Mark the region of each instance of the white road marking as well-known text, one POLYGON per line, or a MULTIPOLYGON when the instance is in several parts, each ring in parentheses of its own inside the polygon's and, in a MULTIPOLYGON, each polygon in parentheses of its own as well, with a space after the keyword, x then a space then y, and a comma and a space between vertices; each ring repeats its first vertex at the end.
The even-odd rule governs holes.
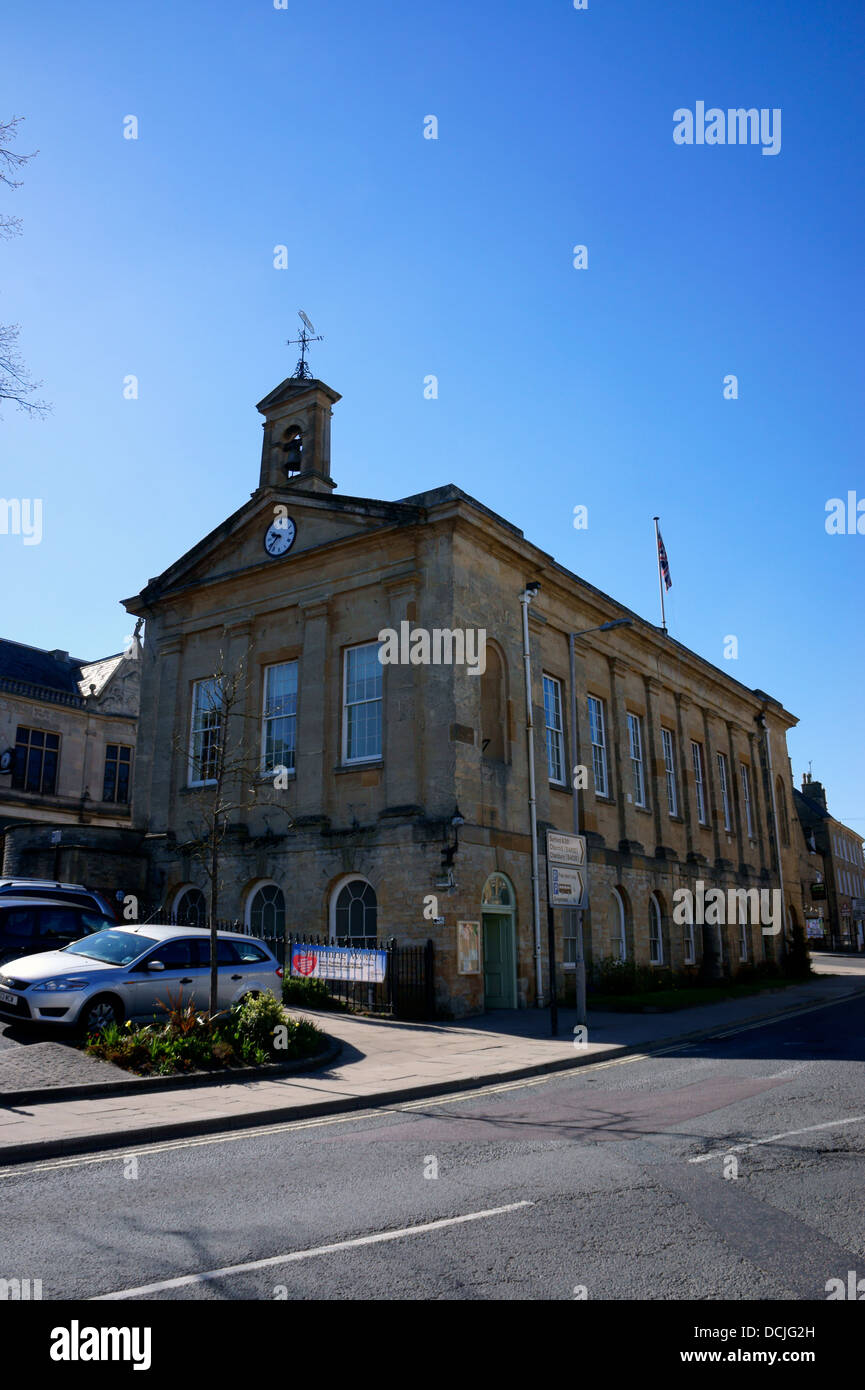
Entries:
POLYGON ((94 1297, 87 1301, 113 1301, 139 1297, 172 1289, 191 1286, 220 1278, 304 1260, 341 1251, 383 1243, 511 1212, 534 1205, 531 1201, 525 1200, 516 1203, 399 1229, 386 1231, 311 1248, 212 1270, 198 1274, 188 1275, 94 1297))
POLYGON ((847 1117, 769 1136, 765 1138, 732 1145, 712 1152, 688 1159, 689 1163, 701 1163, 730 1154, 744 1151, 751 1148, 768 1144, 792 1137, 823 1130, 836 1128, 865 1121, 865 1115, 847 1117))
POLYGON ((728 1038, 749 1031, 768 1026, 773 1023, 782 1022, 795 1017, 802 1016, 831 1007, 848 1002, 853 998, 857 997, 858 991, 854 991, 835 1000, 828 1001, 805 1008, 794 1007, 787 1011, 770 1018, 746 1024, 712 1035, 706 1042, 728 1038))
POLYGON ((637 1063, 676 1053, 685 1053, 719 1038, 732 1036, 736 1033, 772 1025, 789 1017, 813 1012, 845 1003, 855 996, 855 992, 805 1009, 797 1009, 699 1040, 680 1039, 666 1047, 548 1073, 539 1076, 464 1090, 388 1107, 375 1106, 373 1097, 369 1107, 338 1115, 268 1124, 211 1134, 150 1143, 144 1141, 128 1147, 48 1160, 0 1166, 0 1179, 116 1161, 131 1153, 151 1155, 280 1134, 317 1127, 349 1123, 379 1115, 385 1116, 450 1104, 544 1084, 572 1076, 580 1076, 597 1070, 637 1063))

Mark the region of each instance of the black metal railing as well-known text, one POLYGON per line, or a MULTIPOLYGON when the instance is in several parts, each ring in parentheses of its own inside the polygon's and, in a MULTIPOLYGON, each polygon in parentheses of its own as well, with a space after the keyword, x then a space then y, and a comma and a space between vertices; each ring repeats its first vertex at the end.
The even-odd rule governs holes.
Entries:
POLYGON ((283 947, 285 978, 304 979, 304 974, 290 975, 291 951, 296 947, 307 948, 310 955, 318 948, 332 946, 379 950, 385 953, 384 979, 378 983, 360 979, 325 979, 320 982, 330 998, 349 1010, 410 1020, 431 1020, 434 1015, 434 948, 431 940, 418 944, 402 944, 394 937, 381 941, 353 938, 335 938, 299 933, 287 933, 284 940, 264 937, 265 943, 278 955, 283 947))

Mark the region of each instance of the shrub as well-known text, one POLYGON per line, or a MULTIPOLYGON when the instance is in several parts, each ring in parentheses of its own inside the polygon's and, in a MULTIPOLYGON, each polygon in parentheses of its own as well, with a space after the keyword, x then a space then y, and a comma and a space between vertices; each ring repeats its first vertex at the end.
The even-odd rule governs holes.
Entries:
POLYGON ((167 1015, 166 1024, 135 1027, 130 1021, 122 1028, 112 1025, 86 1041, 85 1049, 88 1053, 141 1074, 164 1075, 211 1068, 224 1068, 246 1064, 259 1066, 314 1055, 322 1050, 324 1038, 312 1021, 287 1018, 280 1001, 269 991, 235 1006, 230 1012, 213 1019, 206 1013, 196 1013, 192 1003, 169 999, 163 1007, 167 1015))
POLYGON ((675 988, 677 982, 669 968, 639 965, 632 961, 607 956, 595 962, 592 972, 592 988, 596 993, 614 995, 626 995, 675 988))
POLYGON ((230 1021, 226 1029, 227 1034, 237 1040, 245 1057, 244 1047, 250 1052, 256 1049, 265 1049, 269 1054, 274 1048, 274 1033, 277 1027, 285 1023, 285 1016, 282 1003, 268 990, 256 996, 248 998, 232 1008, 230 1021))
POLYGON ((347 1007, 344 1001, 333 998, 325 981, 320 979, 286 976, 283 981, 282 993, 284 1002, 299 1007, 305 1007, 323 1010, 342 1011, 347 1007))

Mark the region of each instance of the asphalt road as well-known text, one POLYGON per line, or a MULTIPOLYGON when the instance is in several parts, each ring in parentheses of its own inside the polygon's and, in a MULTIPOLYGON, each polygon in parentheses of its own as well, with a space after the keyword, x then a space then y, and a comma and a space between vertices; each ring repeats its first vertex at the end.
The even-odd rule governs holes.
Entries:
POLYGON ((134 1154, 91 1155, 3 1171, 0 1277, 42 1278, 42 1298, 88 1299, 118 1292, 137 1299, 574 1299, 778 1299, 825 1300, 829 1278, 865 1277, 865 999, 861 999, 649 1058, 597 1064, 573 1073, 375 1112, 141 1148, 134 1154))

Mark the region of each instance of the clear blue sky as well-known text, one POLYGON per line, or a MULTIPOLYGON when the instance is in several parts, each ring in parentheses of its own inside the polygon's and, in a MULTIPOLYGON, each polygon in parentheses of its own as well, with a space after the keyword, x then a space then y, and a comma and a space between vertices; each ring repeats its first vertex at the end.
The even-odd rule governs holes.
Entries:
POLYGON ((55 409, 41 424, 6 409, 0 428, 0 494, 44 499, 44 540, 37 547, 0 535, 1 636, 92 658, 120 649, 131 623, 120 604, 243 502, 257 483, 261 432, 254 404, 294 369, 296 309, 303 306, 325 338, 312 355, 313 370, 345 396, 334 416, 334 474, 343 493, 393 498, 452 481, 505 515, 564 563, 650 619, 658 618, 652 515, 659 512, 673 578, 667 617, 673 635, 742 680, 778 696, 802 721, 788 740, 797 781, 811 759, 836 815, 865 832, 862 717, 864 536, 827 536, 825 501, 864 488, 863 441, 863 12, 856 0, 739 0, 593 1, 581 12, 568 0, 444 0, 431 4, 287 0, 150 0, 143 5, 49 2, 8 6, 3 19, 2 114, 27 116, 19 149, 41 151, 4 209, 24 217, 24 237, 0 245, 0 322, 21 322, 23 354, 55 409), (717 106, 782 108, 782 151, 673 144, 674 109, 717 106), (123 378, 138 375, 140 400, 123 400, 123 378), (273 246, 288 245, 290 269, 273 269, 273 246), (739 400, 722 399, 725 374, 738 375, 739 400), (588 270, 572 268, 574 244, 589 246, 588 270), (739 660, 723 662, 725 635, 739 637, 739 660), (423 399, 425 374, 439 376, 439 400, 423 399), (589 506, 589 529, 573 530, 573 507, 589 506), (121 138, 127 114, 140 120, 138 141, 121 138), (439 140, 422 137, 427 114, 439 118, 439 140))

